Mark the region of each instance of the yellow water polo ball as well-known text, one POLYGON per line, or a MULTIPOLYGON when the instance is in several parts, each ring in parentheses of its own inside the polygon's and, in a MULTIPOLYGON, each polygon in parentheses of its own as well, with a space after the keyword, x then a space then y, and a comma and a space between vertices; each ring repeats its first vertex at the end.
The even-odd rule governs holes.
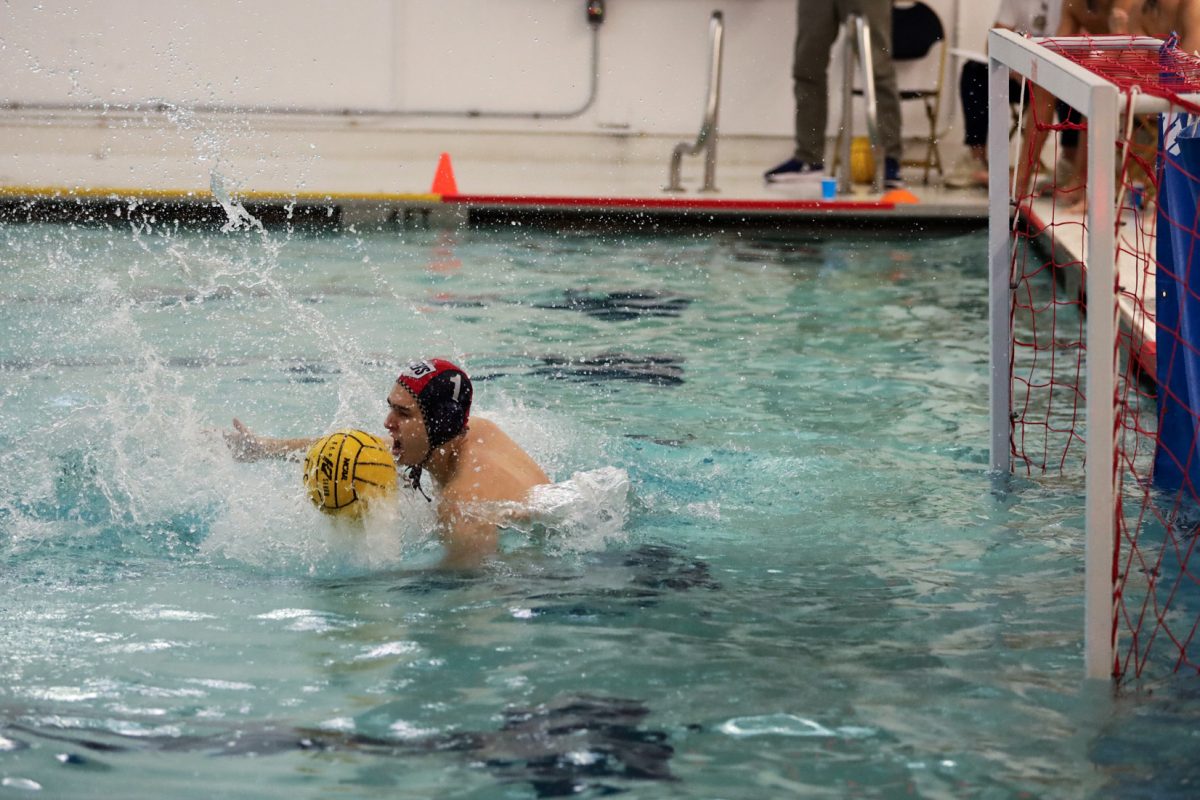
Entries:
POLYGON ((313 443, 305 456, 303 472, 304 484, 313 503, 324 512, 349 518, 359 518, 372 501, 395 495, 398 485, 397 472, 389 446, 384 440, 360 430, 347 429, 334 432, 313 443))
POLYGON ((875 173, 875 161, 869 137, 854 137, 851 141, 850 154, 851 178, 854 183, 871 183, 875 173))

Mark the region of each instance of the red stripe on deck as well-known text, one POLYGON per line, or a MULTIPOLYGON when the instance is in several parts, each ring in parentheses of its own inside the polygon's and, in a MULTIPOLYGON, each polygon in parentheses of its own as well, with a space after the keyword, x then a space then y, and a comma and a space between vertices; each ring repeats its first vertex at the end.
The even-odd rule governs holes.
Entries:
POLYGON ((768 200, 744 200, 602 197, 523 196, 458 194, 442 196, 442 202, 473 205, 529 206, 552 207, 586 207, 624 209, 792 211, 803 210, 885 211, 894 209, 895 203, 876 201, 768 200))

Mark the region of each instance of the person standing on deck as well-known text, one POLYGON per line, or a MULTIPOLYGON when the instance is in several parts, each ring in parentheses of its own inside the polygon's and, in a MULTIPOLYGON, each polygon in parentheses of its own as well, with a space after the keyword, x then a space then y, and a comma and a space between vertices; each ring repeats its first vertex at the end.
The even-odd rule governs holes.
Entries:
POLYGON ((892 56, 892 0, 798 0, 798 20, 793 59, 793 80, 795 103, 795 148, 793 156, 765 173, 764 178, 769 185, 819 182, 824 175, 824 160, 828 106, 828 69, 831 49, 843 21, 851 14, 860 13, 869 24, 880 141, 885 157, 885 188, 892 189, 905 187, 899 171, 902 152, 900 99, 892 56))

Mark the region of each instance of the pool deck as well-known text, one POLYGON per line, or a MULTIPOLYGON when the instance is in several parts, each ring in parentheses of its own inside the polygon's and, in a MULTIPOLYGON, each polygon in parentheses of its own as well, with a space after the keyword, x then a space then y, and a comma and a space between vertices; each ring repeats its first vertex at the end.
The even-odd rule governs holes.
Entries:
MULTIPOLYGON (((865 184, 831 201, 820 200, 818 184, 801 189, 767 187, 761 174, 788 154, 790 143, 777 137, 723 137, 719 142, 715 192, 701 192, 702 157, 683 159, 682 192, 665 192, 673 138, 633 134, 589 135, 345 129, 332 130, 264 129, 213 144, 181 141, 180 134, 154 122, 133 130, 136 120, 98 126, 91 118, 72 122, 57 116, 44 129, 26 120, 0 125, 0 140, 16 155, 0 169, 0 220, 110 216, 130 204, 221 221, 226 216, 214 192, 238 201, 266 223, 300 216, 352 225, 394 222, 437 225, 547 220, 568 223, 656 227, 667 224, 731 226, 921 230, 926 227, 983 228, 987 219, 986 193, 982 189, 953 191, 922 183, 921 168, 905 168, 910 197, 872 193, 865 184), (441 153, 450 154, 455 183, 450 189, 434 181, 441 153)), ((953 161, 952 148, 943 147, 943 159, 953 161)))

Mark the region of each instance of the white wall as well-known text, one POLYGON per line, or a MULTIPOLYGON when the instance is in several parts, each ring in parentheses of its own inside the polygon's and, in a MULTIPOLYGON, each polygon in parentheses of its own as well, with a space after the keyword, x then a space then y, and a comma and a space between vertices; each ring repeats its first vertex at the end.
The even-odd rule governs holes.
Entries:
MULTIPOLYGON (((571 110, 583 104, 588 92, 590 35, 581 0, 263 0, 11 0, 0 35, 0 69, 6 77, 1 99, 20 102, 127 103, 162 100, 178 103, 389 109, 571 110)), ((718 6, 725 12, 727 38, 721 130, 728 135, 790 135, 792 124, 790 57, 796 22, 796 0, 608 0, 608 19, 600 31, 600 91, 595 106, 579 120, 531 122, 413 119, 406 125, 494 129, 610 130, 614 128, 653 133, 686 134, 698 129, 704 91, 709 14, 718 6)), ((957 18, 961 45, 978 50, 999 0, 929 0, 948 22, 957 18)), ((947 113, 956 112, 956 94, 950 93, 947 113)))
MULTIPOLYGON (((173 103, 169 112, 102 113, 0 107, 0 186, 203 190, 217 180, 246 191, 426 192, 438 153, 451 148, 468 191, 546 193, 572 190, 594 194, 658 192, 670 147, 699 130, 707 79, 709 19, 715 7, 724 11, 727 39, 721 118, 722 180, 740 176, 746 189, 761 187, 760 173, 791 150, 792 131, 791 52, 797 24, 797 0, 607 0, 608 18, 599 31, 599 91, 584 114, 568 120, 427 116, 302 116, 256 113, 214 115, 190 113, 190 107, 209 105, 315 109, 538 111, 548 113, 578 109, 589 96, 592 37, 581 0, 110 0, 8 0, 0 20, 0 102, 73 105, 173 103)), ((929 0, 956 29, 956 42, 978 50, 999 0, 929 0)), ((958 130, 957 65, 952 65, 943 108, 943 157, 951 161, 962 138, 958 130)), ((831 74, 830 128, 840 119, 837 64, 831 74)), ((919 108, 906 112, 906 135, 920 135, 925 128, 919 108)))

